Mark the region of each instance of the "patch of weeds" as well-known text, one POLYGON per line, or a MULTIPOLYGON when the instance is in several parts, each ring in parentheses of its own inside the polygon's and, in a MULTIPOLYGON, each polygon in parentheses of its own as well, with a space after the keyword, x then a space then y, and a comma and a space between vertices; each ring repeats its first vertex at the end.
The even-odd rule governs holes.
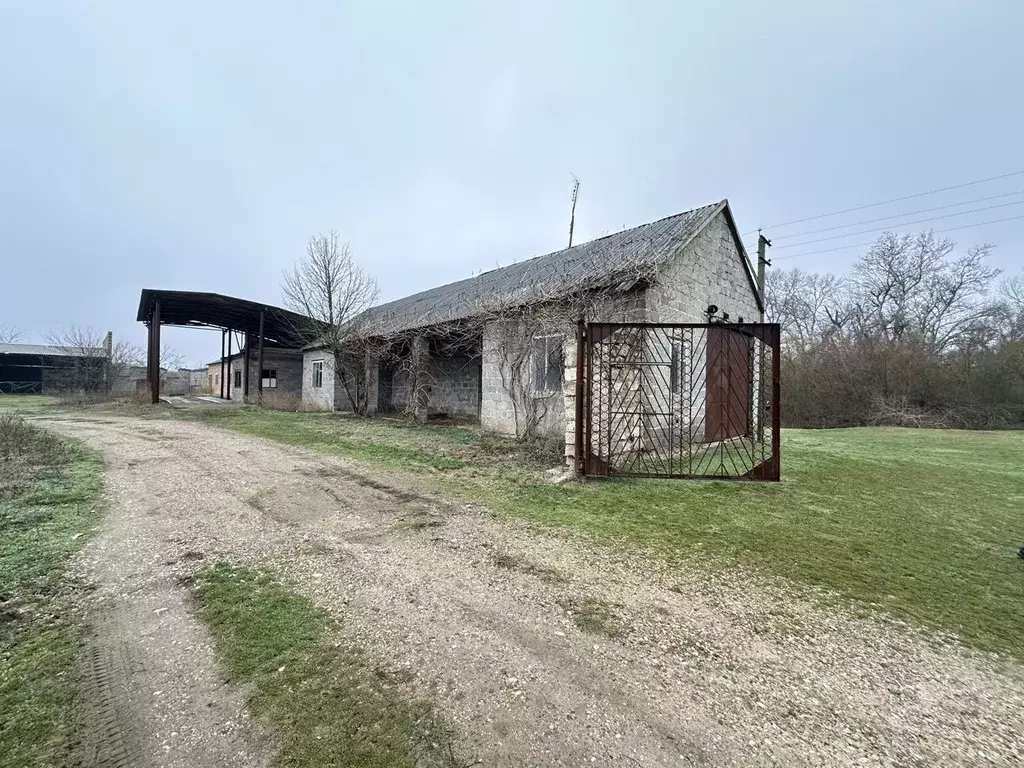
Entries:
POLYGON ((578 628, 585 632, 603 635, 609 637, 618 637, 625 633, 611 605, 599 599, 590 597, 582 598, 567 598, 559 601, 560 605, 567 611, 578 628))
POLYGON ((73 442, 62 439, 8 414, 1 414, 0 425, 0 633, 0 768, 32 765, 69 766, 81 764, 78 738, 80 703, 76 656, 87 631, 78 602, 86 587, 65 576, 65 563, 82 546, 99 514, 101 464, 96 455, 73 442))
POLYGON ((253 692, 250 702, 252 712, 275 730, 281 744, 274 766, 393 766, 397 768, 451 768, 466 764, 455 757, 455 734, 429 703, 410 693, 401 672, 393 672, 369 659, 364 651, 341 638, 339 623, 309 600, 291 590, 267 572, 221 562, 200 572, 195 593, 203 619, 211 626, 219 656, 233 681, 248 684, 253 692))
POLYGON ((536 576, 545 581, 555 583, 563 583, 568 581, 560 572, 553 568, 535 563, 523 555, 499 548, 491 553, 491 560, 498 567, 536 576))

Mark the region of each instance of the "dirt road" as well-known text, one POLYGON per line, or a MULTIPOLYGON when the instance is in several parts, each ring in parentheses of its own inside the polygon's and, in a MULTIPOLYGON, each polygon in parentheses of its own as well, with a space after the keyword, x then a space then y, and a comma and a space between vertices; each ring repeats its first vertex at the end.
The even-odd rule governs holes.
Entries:
POLYGON ((743 578, 697 569, 663 569, 577 541, 496 521, 481 507, 457 504, 410 483, 302 450, 188 423, 94 418, 49 422, 53 428, 82 438, 105 453, 112 507, 99 535, 87 546, 76 568, 97 585, 97 604, 102 606, 96 700, 106 719, 96 752, 99 765, 117 765, 109 745, 136 757, 123 765, 261 765, 272 755, 273 743, 245 714, 243 694, 221 683, 206 633, 191 613, 185 584, 192 569, 221 557, 280 568, 310 597, 344 617, 346 628, 372 653, 414 672, 414 685, 438 704, 460 730, 465 754, 486 766, 1019 765, 1024 748, 1024 676, 1018 666, 995 662, 928 640, 896 622, 858 619, 743 578))

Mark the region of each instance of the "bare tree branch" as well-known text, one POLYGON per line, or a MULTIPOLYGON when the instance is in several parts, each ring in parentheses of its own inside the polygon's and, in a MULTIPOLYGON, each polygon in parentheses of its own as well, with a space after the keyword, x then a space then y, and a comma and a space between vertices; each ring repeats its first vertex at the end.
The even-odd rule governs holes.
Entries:
POLYGON ((24 338, 24 334, 16 326, 10 326, 0 325, 0 343, 18 343, 24 338))

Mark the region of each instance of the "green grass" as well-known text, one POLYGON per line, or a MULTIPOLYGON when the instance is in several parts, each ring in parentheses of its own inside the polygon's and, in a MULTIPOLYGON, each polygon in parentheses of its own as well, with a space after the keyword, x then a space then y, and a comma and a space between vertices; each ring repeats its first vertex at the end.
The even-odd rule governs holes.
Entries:
POLYGON ((216 426, 223 426, 292 445, 314 447, 324 452, 393 468, 442 470, 458 469, 466 466, 465 462, 435 450, 438 444, 458 443, 466 436, 473 437, 469 431, 426 427, 421 435, 397 421, 362 420, 321 413, 300 413, 257 409, 252 407, 211 406, 195 408, 176 408, 165 412, 170 416, 201 421, 216 426))
POLYGON ((67 579, 65 569, 68 559, 81 547, 99 514, 102 466, 97 456, 78 444, 66 441, 8 416, 0 415, 0 714, 0 767, 80 765, 78 649, 87 629, 76 603, 81 588, 67 579))
POLYGON ((830 590, 865 608, 881 610, 923 626, 956 633, 972 647, 1024 657, 1021 617, 1024 604, 1024 562, 1015 555, 1024 542, 1024 433, 914 430, 882 428, 783 432, 783 482, 779 484, 635 480, 597 481, 554 486, 538 481, 537 464, 528 462, 514 443, 484 436, 466 428, 414 428, 403 422, 226 408, 204 419, 228 428, 363 461, 415 476, 464 498, 483 500, 499 513, 550 526, 571 527, 604 542, 638 547, 669 560, 696 558, 705 563, 756 569, 765 575, 830 590))
POLYGON ((292 591, 267 572, 221 562, 200 572, 195 592, 203 618, 213 629, 217 652, 232 679, 252 688, 251 711, 274 729, 281 746, 273 765, 402 768, 460 765, 455 758, 452 731, 432 710, 429 704, 405 693, 403 676, 373 663, 360 649, 340 638, 337 622, 307 599, 292 591))
POLYGON ((46 395, 22 394, 0 394, 0 411, 5 410, 11 410, 23 412, 37 412, 45 410, 56 405, 58 399, 54 396, 46 395))

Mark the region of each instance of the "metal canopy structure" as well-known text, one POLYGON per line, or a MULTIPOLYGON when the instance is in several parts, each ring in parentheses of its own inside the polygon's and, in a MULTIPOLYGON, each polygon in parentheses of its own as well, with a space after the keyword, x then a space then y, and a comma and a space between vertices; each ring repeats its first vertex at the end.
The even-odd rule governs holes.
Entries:
MULTIPOLYGON (((232 333, 241 333, 245 336, 244 396, 249 394, 248 356, 252 340, 256 339, 258 367, 260 375, 263 367, 263 350, 265 345, 290 348, 300 347, 309 332, 310 325, 323 325, 305 316, 279 307, 214 293, 150 289, 142 289, 137 318, 148 327, 147 372, 153 404, 159 402, 160 370, 160 329, 162 325, 182 327, 219 328, 222 332, 222 354, 221 397, 227 392, 224 367, 232 356, 232 333)), ((258 375, 258 392, 262 395, 262 376, 258 375)))

